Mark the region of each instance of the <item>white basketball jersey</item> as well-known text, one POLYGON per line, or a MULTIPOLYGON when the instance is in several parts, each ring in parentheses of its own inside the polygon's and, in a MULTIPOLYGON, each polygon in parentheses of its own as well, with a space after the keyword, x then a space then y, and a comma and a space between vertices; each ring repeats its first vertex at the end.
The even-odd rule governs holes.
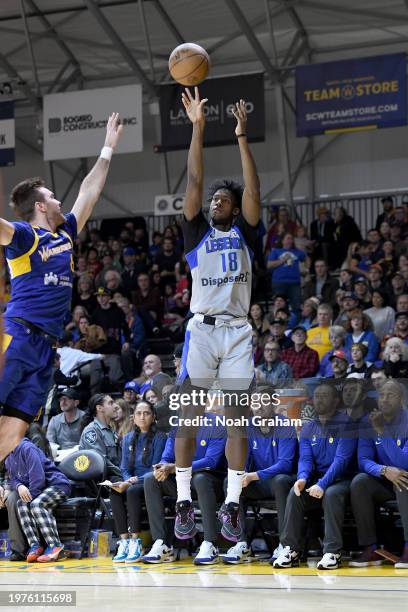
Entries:
POLYGON ((247 224, 241 214, 229 231, 221 231, 211 226, 201 213, 199 219, 195 219, 191 222, 183 221, 183 231, 185 239, 186 257, 192 274, 192 294, 190 309, 192 313, 200 313, 211 316, 220 315, 227 315, 235 317, 242 317, 247 316, 250 304, 252 280, 252 252, 245 239, 243 233, 253 236, 256 230, 247 224))

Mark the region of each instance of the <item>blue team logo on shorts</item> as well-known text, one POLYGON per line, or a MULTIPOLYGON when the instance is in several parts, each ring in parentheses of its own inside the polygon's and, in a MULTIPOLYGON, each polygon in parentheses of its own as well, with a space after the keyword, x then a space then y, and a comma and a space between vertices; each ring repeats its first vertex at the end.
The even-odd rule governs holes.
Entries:
POLYGON ((93 444, 96 442, 97 436, 95 431, 90 431, 85 433, 84 437, 87 443, 93 444))

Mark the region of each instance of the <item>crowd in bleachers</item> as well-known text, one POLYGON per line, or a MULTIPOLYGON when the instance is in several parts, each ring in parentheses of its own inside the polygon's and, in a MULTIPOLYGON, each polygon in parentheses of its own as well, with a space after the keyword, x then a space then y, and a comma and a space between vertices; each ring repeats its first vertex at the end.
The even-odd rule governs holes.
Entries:
MULTIPOLYGON (((225 561, 238 564, 251 554, 245 527, 245 499, 276 499, 280 544, 272 557, 276 567, 290 567, 298 562, 302 551, 303 514, 323 504, 325 531, 320 569, 338 567, 342 545, 342 523, 350 495, 362 552, 354 565, 380 564, 382 557, 375 551, 379 543, 375 529, 374 506, 396 498, 404 529, 399 567, 408 568, 408 426, 405 381, 408 371, 408 205, 395 206, 392 197, 383 199, 383 209, 374 226, 363 232, 342 207, 332 213, 320 206, 310 228, 306 228, 282 206, 272 210, 268 229, 261 223, 254 261, 253 297, 249 315, 253 330, 253 350, 257 388, 294 389, 305 396, 301 415, 306 423, 299 434, 294 428, 252 427, 248 430, 249 452, 241 507, 242 537, 227 553, 225 561), (357 444, 361 423, 374 437, 357 444)), ((169 396, 175 389, 191 295, 191 276, 183 248, 183 238, 177 222, 150 237, 141 219, 126 222, 117 235, 94 229, 82 232, 75 244, 75 277, 71 313, 57 351, 52 382, 40 427, 31 427, 28 437, 59 461, 74 448, 98 450, 106 459, 110 499, 119 545, 113 561, 130 563, 141 559, 155 563, 174 559, 171 537, 165 529, 163 496, 176 496, 174 434, 169 423, 169 396), (143 551, 140 536, 142 515, 146 506, 153 543, 151 551, 143 551)), ((225 469, 225 433, 210 419, 210 424, 198 431, 192 486, 202 514, 204 544, 218 541, 216 507, 223 500, 225 469)), ((39 535, 60 546, 56 533, 38 534, 28 518, 25 525, 17 511, 16 477, 9 473, 4 485, 14 559, 41 560, 39 535)), ((50 459, 43 459, 38 466, 44 484, 54 477, 50 459)), ((31 491, 30 473, 22 484, 31 491)), ((16 470, 12 458, 5 467, 16 470)))

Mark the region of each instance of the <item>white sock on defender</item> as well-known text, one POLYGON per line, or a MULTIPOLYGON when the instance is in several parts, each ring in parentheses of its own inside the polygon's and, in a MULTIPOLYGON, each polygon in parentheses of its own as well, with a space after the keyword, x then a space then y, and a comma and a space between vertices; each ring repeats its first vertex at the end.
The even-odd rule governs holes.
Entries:
POLYGON ((177 495, 177 502, 187 500, 192 501, 191 492, 192 467, 182 468, 176 467, 176 473, 177 495))
POLYGON ((239 500, 242 490, 243 477, 245 472, 242 470, 239 471, 228 469, 228 478, 227 495, 225 501, 225 505, 231 502, 239 504, 239 500))

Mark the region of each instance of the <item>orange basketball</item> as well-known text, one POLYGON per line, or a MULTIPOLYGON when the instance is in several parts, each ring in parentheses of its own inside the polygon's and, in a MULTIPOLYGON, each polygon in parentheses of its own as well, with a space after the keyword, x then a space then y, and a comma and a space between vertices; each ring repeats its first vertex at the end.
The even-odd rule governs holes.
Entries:
POLYGON ((199 45, 192 43, 185 43, 176 47, 170 55, 168 64, 170 73, 174 80, 180 84, 186 86, 195 86, 202 82, 208 75, 210 67, 210 58, 206 51, 199 45))

